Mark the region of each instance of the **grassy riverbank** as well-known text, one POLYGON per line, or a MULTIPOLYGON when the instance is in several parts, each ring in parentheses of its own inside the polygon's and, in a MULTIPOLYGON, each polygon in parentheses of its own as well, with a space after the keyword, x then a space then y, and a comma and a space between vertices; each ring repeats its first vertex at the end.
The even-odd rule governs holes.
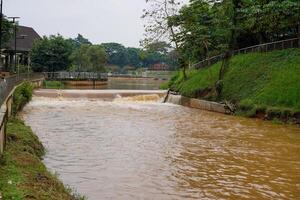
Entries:
MULTIPOLYGON (((71 190, 67 189, 59 180, 56 176, 50 173, 42 162, 42 158, 46 151, 36 135, 32 132, 31 128, 25 125, 22 120, 15 118, 11 118, 7 124, 7 144, 5 153, 0 159, 0 191, 3 200, 9 200, 13 199, 18 200, 28 199, 49 200, 55 199, 68 200, 84 199, 78 195, 73 195, 71 190)), ((25 83, 16 89, 14 96, 14 102, 13 109, 15 114, 31 99, 32 91, 32 87, 30 83, 25 83)))
POLYGON ((213 87, 217 80, 221 63, 218 63, 209 68, 194 70, 188 72, 188 79, 184 81, 182 73, 176 74, 167 85, 171 89, 178 92, 187 97, 200 98, 216 101, 229 101, 237 106, 237 114, 252 117, 258 116, 269 119, 279 119, 283 121, 297 121, 300 117, 300 49, 288 49, 286 50, 276 51, 268 53, 254 53, 236 56, 232 58, 229 69, 226 73, 222 83, 223 87, 222 93, 218 98, 214 93, 207 92, 213 87))

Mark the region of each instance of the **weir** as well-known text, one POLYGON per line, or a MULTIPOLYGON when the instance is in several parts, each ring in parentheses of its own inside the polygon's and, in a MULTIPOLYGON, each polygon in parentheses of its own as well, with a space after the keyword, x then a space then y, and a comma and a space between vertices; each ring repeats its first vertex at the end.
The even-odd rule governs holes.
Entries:
POLYGON ((39 89, 34 91, 34 95, 38 97, 57 98, 67 98, 80 99, 78 98, 92 99, 111 100, 120 97, 129 97, 145 95, 157 95, 161 98, 165 96, 167 92, 168 91, 162 90, 53 90, 43 89, 39 89))

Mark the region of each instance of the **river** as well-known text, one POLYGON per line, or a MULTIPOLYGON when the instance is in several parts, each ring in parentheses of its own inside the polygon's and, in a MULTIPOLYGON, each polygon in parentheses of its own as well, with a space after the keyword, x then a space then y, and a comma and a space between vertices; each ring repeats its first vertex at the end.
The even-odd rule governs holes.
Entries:
POLYGON ((161 84, 165 82, 166 82, 166 80, 154 78, 135 78, 109 77, 107 82, 95 82, 98 83, 94 86, 93 87, 93 82, 89 81, 82 81, 84 82, 76 81, 68 81, 65 86, 66 89, 85 89, 90 90, 96 88, 94 89, 103 90, 112 90, 116 89, 121 90, 119 89, 128 90, 155 90, 159 89, 161 84))
POLYGON ((90 200, 109 199, 201 199, 205 200, 224 199, 228 200, 245 199, 300 199, 300 129, 292 126, 276 125, 269 122, 229 116, 168 104, 161 104, 158 99, 153 98, 149 101, 136 101, 141 98, 118 98, 113 101, 106 101, 87 99, 81 99, 47 98, 36 97, 24 108, 23 117, 26 122, 40 138, 47 150, 44 162, 49 169, 58 173, 62 181, 66 184, 76 188, 78 192, 87 196, 90 200))

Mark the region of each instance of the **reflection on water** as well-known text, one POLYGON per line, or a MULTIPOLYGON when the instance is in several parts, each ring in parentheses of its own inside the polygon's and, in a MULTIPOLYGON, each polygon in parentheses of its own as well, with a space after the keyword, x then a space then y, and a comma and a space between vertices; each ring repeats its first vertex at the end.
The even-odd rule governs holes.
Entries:
POLYGON ((139 102, 121 101, 109 102, 84 100, 76 101, 61 99, 36 98, 25 108, 24 115, 25 122, 30 125, 40 138, 48 150, 45 160, 46 165, 52 170, 58 172, 62 180, 93 200, 105 199, 233 199, 300 199, 300 129, 295 127, 287 127, 260 121, 238 118, 171 105, 152 102, 139 102))
POLYGON ((166 82, 166 80, 156 80, 152 78, 109 78, 107 87, 104 89, 122 89, 141 90, 157 90, 162 83, 166 82))
POLYGON ((96 82, 96 84, 94 87, 92 82, 84 81, 86 82, 77 82, 75 81, 67 83, 66 86, 67 89, 120 89, 141 90, 155 90, 159 89, 160 85, 165 82, 167 81, 165 80, 157 80, 153 78, 120 78, 110 77, 107 82, 96 82))

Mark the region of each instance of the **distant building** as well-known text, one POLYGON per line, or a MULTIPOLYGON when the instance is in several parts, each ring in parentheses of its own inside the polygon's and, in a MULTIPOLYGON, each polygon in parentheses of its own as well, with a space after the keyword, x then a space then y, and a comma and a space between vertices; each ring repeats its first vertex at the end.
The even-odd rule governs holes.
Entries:
POLYGON ((167 71, 169 68, 166 64, 162 63, 158 63, 156 64, 155 64, 148 68, 148 70, 155 71, 167 71))
MULTIPOLYGON (((17 60, 18 64, 23 65, 30 65, 30 58, 29 53, 33 46, 33 43, 37 40, 41 38, 39 35, 33 28, 24 26, 18 26, 17 31, 17 44, 16 42, 17 60)), ((11 39, 4 47, 2 55, 2 62, 5 70, 7 71, 14 65, 15 55, 14 57, 15 51, 15 40, 14 35, 11 39)))

